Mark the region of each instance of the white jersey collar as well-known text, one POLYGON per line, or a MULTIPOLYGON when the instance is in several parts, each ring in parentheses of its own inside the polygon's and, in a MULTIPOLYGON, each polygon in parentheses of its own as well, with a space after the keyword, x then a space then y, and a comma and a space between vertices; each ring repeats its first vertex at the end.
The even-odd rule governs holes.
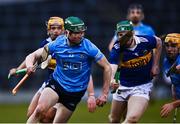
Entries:
POLYGON ((137 36, 133 36, 133 38, 135 41, 135 46, 131 48, 129 48, 127 49, 132 51, 135 50, 135 49, 140 42, 140 40, 137 36))
POLYGON ((52 42, 52 39, 50 37, 46 39, 48 42, 52 42))

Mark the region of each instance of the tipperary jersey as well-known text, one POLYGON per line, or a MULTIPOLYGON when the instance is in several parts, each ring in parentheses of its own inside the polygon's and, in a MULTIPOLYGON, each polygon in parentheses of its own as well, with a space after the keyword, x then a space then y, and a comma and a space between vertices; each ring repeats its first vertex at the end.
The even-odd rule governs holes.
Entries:
MULTIPOLYGON (((180 99, 180 74, 171 73, 170 76, 171 81, 175 88, 176 95, 177 99, 180 99)), ((163 64, 163 69, 165 72, 166 73, 167 73, 169 69, 170 69, 173 64, 174 63, 170 62, 167 58, 165 58, 163 64)), ((180 65, 180 55, 179 55, 176 60, 176 62, 175 60, 176 65, 180 65)))
MULTIPOLYGON (((137 35, 147 35, 154 36, 155 34, 153 29, 149 26, 142 23, 141 23, 137 26, 133 26, 133 30, 136 36, 137 35)), ((117 36, 115 35, 114 34, 113 40, 116 41, 117 40, 117 36)))
POLYGON ((104 56, 98 48, 86 38, 82 38, 82 40, 80 44, 75 46, 69 46, 69 42, 66 36, 65 35, 61 35, 63 36, 59 36, 54 42, 48 44, 49 52, 50 54, 54 54, 55 60, 56 58, 57 65, 53 73, 53 77, 66 91, 71 92, 78 92, 86 89, 88 85, 89 80, 91 71, 91 64, 94 60, 96 62, 102 59, 104 56))
MULTIPOLYGON (((56 61, 52 55, 52 58, 49 63, 48 66, 48 75, 52 74, 54 70, 56 65, 56 61)), ((41 42, 40 47, 41 48, 45 46, 47 44, 51 42, 53 42, 51 38, 50 37, 46 39, 41 42)))
POLYGON ((136 43, 135 47, 131 48, 127 48, 122 50, 120 48, 119 41, 115 42, 114 46, 111 51, 110 54, 109 61, 111 64, 115 64, 118 65, 120 61, 121 61, 121 65, 119 65, 121 67, 120 71, 121 73, 120 78, 120 82, 122 86, 125 86, 130 87, 139 85, 147 83, 152 80, 151 73, 152 64, 153 58, 152 49, 156 47, 156 41, 155 37, 151 36, 134 36, 135 41, 136 43), (122 60, 120 60, 120 52, 123 52, 123 55, 122 60))

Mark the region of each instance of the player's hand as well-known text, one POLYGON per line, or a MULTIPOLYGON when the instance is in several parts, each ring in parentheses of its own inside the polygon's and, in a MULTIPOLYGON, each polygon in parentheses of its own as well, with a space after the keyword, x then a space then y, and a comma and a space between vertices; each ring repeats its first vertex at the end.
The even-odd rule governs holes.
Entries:
POLYGON ((152 66, 151 72, 151 76, 154 77, 158 75, 160 71, 159 66, 157 65, 153 65, 155 66, 152 66))
POLYGON ((180 65, 177 65, 176 68, 179 72, 180 70, 180 65))
POLYGON ((34 67, 29 67, 27 68, 27 72, 25 72, 29 75, 30 75, 35 72, 36 68, 33 66, 34 67))
POLYGON ((173 73, 180 74, 180 65, 177 65, 175 68, 175 72, 173 73))
POLYGON ((166 118, 174 108, 173 104, 169 103, 164 105, 163 106, 161 109, 161 110, 160 114, 163 119, 165 117, 166 118))
POLYGON ((12 75, 10 76, 15 75, 16 75, 17 68, 16 70, 16 68, 12 68, 11 70, 10 68, 9 75, 12 75))
POLYGON ((96 101, 95 96, 88 96, 87 105, 89 113, 90 112, 94 112, 96 109, 96 101))
POLYGON ((100 107, 102 107, 106 104, 107 100, 107 94, 103 94, 97 98, 96 101, 96 105, 100 107))
POLYGON ((119 79, 117 83, 115 79, 113 79, 110 84, 110 89, 111 87, 112 91, 115 91, 119 86, 119 82, 120 84, 119 79))

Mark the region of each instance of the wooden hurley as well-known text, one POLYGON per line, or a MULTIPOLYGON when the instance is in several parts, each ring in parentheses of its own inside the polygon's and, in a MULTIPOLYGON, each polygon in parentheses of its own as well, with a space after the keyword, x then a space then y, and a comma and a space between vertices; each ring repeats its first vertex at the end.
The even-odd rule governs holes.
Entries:
POLYGON ((29 76, 27 73, 18 83, 14 88, 12 91, 12 94, 15 95, 16 95, 17 92, 20 86, 26 81, 29 76))

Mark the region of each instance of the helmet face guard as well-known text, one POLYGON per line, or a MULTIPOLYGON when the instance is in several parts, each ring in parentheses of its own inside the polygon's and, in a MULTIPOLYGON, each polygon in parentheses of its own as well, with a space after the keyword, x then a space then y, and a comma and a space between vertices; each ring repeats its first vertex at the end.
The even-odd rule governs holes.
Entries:
POLYGON ((120 42, 120 46, 125 47, 126 46, 128 41, 131 40, 132 36, 133 36, 133 32, 131 31, 133 31, 133 27, 130 21, 122 21, 118 23, 117 22, 116 29, 116 34, 118 37, 118 41, 120 42), (124 35, 119 37, 118 33, 122 33, 123 32, 126 31, 124 35))
POLYGON ((80 18, 71 16, 71 17, 66 18, 65 21, 65 26, 64 24, 65 30, 68 30, 74 32, 85 32, 83 31, 87 30, 87 28, 84 23, 80 18))
POLYGON ((166 37, 164 42, 166 43, 164 44, 169 43, 173 43, 177 45, 176 47, 180 48, 180 34, 178 33, 170 33, 172 34, 168 34, 166 37))
POLYGON ((50 19, 48 21, 46 25, 47 25, 47 29, 50 30, 50 27, 53 25, 61 25, 63 30, 64 28, 64 20, 62 18, 58 17, 50 17, 50 19))

